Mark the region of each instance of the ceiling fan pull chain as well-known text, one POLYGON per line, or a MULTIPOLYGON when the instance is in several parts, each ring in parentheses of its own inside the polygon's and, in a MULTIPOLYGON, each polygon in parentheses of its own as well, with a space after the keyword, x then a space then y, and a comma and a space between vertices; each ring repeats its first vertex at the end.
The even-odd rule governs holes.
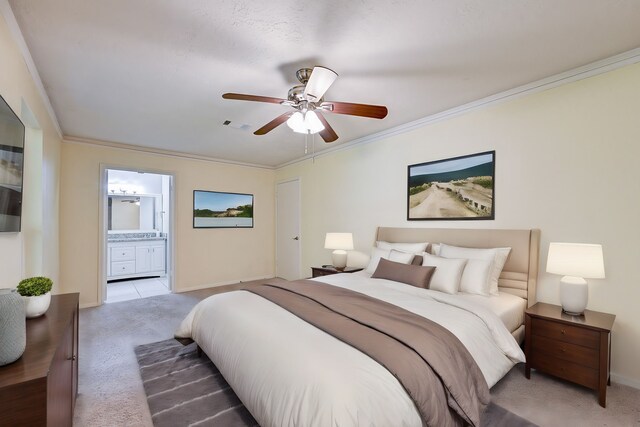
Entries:
POLYGON ((308 139, 309 133, 306 133, 305 136, 305 155, 309 154, 308 153, 308 139))
POLYGON ((312 164, 315 164, 315 134, 313 134, 311 135, 312 141, 312 164))

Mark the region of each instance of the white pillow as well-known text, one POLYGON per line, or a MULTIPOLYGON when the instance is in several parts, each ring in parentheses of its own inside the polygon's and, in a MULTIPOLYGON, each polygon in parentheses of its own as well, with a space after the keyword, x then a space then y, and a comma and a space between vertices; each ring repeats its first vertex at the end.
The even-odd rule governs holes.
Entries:
POLYGON ((490 286, 489 277, 492 271, 493 261, 474 259, 468 259, 461 277, 460 284, 460 292, 479 295, 488 296, 490 295, 490 286))
POLYGON ((455 294, 458 292, 460 285, 461 277, 467 261, 466 259, 452 259, 444 258, 425 253, 422 254, 423 258, 422 266, 431 266, 436 267, 429 286, 429 289, 444 292, 450 294, 455 294))
POLYGON ((499 248, 491 248, 487 249, 459 247, 444 244, 440 244, 440 248, 439 255, 448 258, 460 258, 473 259, 488 260, 492 261, 492 268, 488 278, 488 282, 489 289, 488 294, 494 295, 498 295, 498 279, 511 250, 511 247, 499 248))
POLYGON ((385 249, 394 249, 399 251, 411 253, 415 254, 419 254, 427 250, 427 246, 430 244, 428 242, 418 243, 391 243, 384 241, 377 241, 376 244, 378 248, 385 249))
POLYGON ((372 274, 374 273, 381 258, 389 259, 388 260, 405 264, 409 264, 413 260, 414 254, 409 253, 396 250, 384 249, 374 247, 372 249, 370 261, 365 270, 367 273, 372 274))
POLYGON ((390 249, 384 249, 373 247, 371 253, 370 260, 365 270, 368 274, 373 274, 375 271, 379 262, 380 258, 384 258, 388 259, 390 253, 390 249))
POLYGON ((405 252, 393 249, 390 252, 389 256, 387 259, 391 261, 398 262, 403 264, 407 264, 411 263, 415 255, 412 253, 405 252))

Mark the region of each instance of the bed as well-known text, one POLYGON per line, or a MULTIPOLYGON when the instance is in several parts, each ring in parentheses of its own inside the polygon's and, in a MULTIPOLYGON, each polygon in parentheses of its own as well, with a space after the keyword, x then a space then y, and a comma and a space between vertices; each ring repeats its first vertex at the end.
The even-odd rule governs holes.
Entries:
MULTIPOLYGON (((375 360, 352 346, 311 325, 289 311, 252 292, 236 291, 213 296, 199 303, 187 316, 176 333, 176 337, 193 339, 216 365, 247 408, 262 426, 324 426, 328 425, 419 426, 426 424, 424 414, 395 375, 375 360)), ((522 333, 522 310, 534 303, 538 258, 539 234, 538 230, 483 230, 390 228, 380 227, 375 239, 390 242, 436 242, 476 248, 511 247, 512 252, 500 276, 499 287, 501 296, 477 301, 481 297, 449 295, 388 280, 371 278, 365 273, 341 274, 315 279, 318 287, 324 282, 338 289, 352 290, 400 308, 443 326, 459 340, 473 358, 488 387, 492 387, 517 363, 525 361, 518 343, 522 333)))

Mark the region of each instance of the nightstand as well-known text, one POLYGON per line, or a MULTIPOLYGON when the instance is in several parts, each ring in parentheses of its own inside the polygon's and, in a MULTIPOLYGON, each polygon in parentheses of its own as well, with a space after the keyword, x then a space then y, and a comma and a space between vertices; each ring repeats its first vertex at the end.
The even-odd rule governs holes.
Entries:
POLYGON ((542 303, 537 303, 525 311, 525 347, 526 359, 525 374, 528 379, 532 368, 598 391, 598 399, 601 406, 606 408, 606 389, 610 381, 611 330, 615 319, 615 315, 588 310, 581 316, 573 316, 563 313, 560 306, 542 303))
POLYGON ((326 267, 312 267, 312 277, 314 278, 329 275, 341 273, 352 273, 357 272, 363 270, 363 268, 351 267, 347 267, 342 271, 337 270, 332 266, 328 266, 326 267))

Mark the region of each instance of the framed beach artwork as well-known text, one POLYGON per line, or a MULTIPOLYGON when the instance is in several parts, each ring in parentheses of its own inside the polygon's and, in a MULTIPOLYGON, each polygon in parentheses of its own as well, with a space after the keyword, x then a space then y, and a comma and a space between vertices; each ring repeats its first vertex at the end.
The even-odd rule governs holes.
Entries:
POLYGON ((193 228, 252 228, 254 223, 253 220, 253 195, 249 194, 220 192, 212 191, 194 190, 193 195, 193 228))
POLYGON ((495 151, 489 151, 480 153, 412 165, 408 166, 407 209, 407 220, 495 220, 495 189, 494 185, 495 175, 495 151))

